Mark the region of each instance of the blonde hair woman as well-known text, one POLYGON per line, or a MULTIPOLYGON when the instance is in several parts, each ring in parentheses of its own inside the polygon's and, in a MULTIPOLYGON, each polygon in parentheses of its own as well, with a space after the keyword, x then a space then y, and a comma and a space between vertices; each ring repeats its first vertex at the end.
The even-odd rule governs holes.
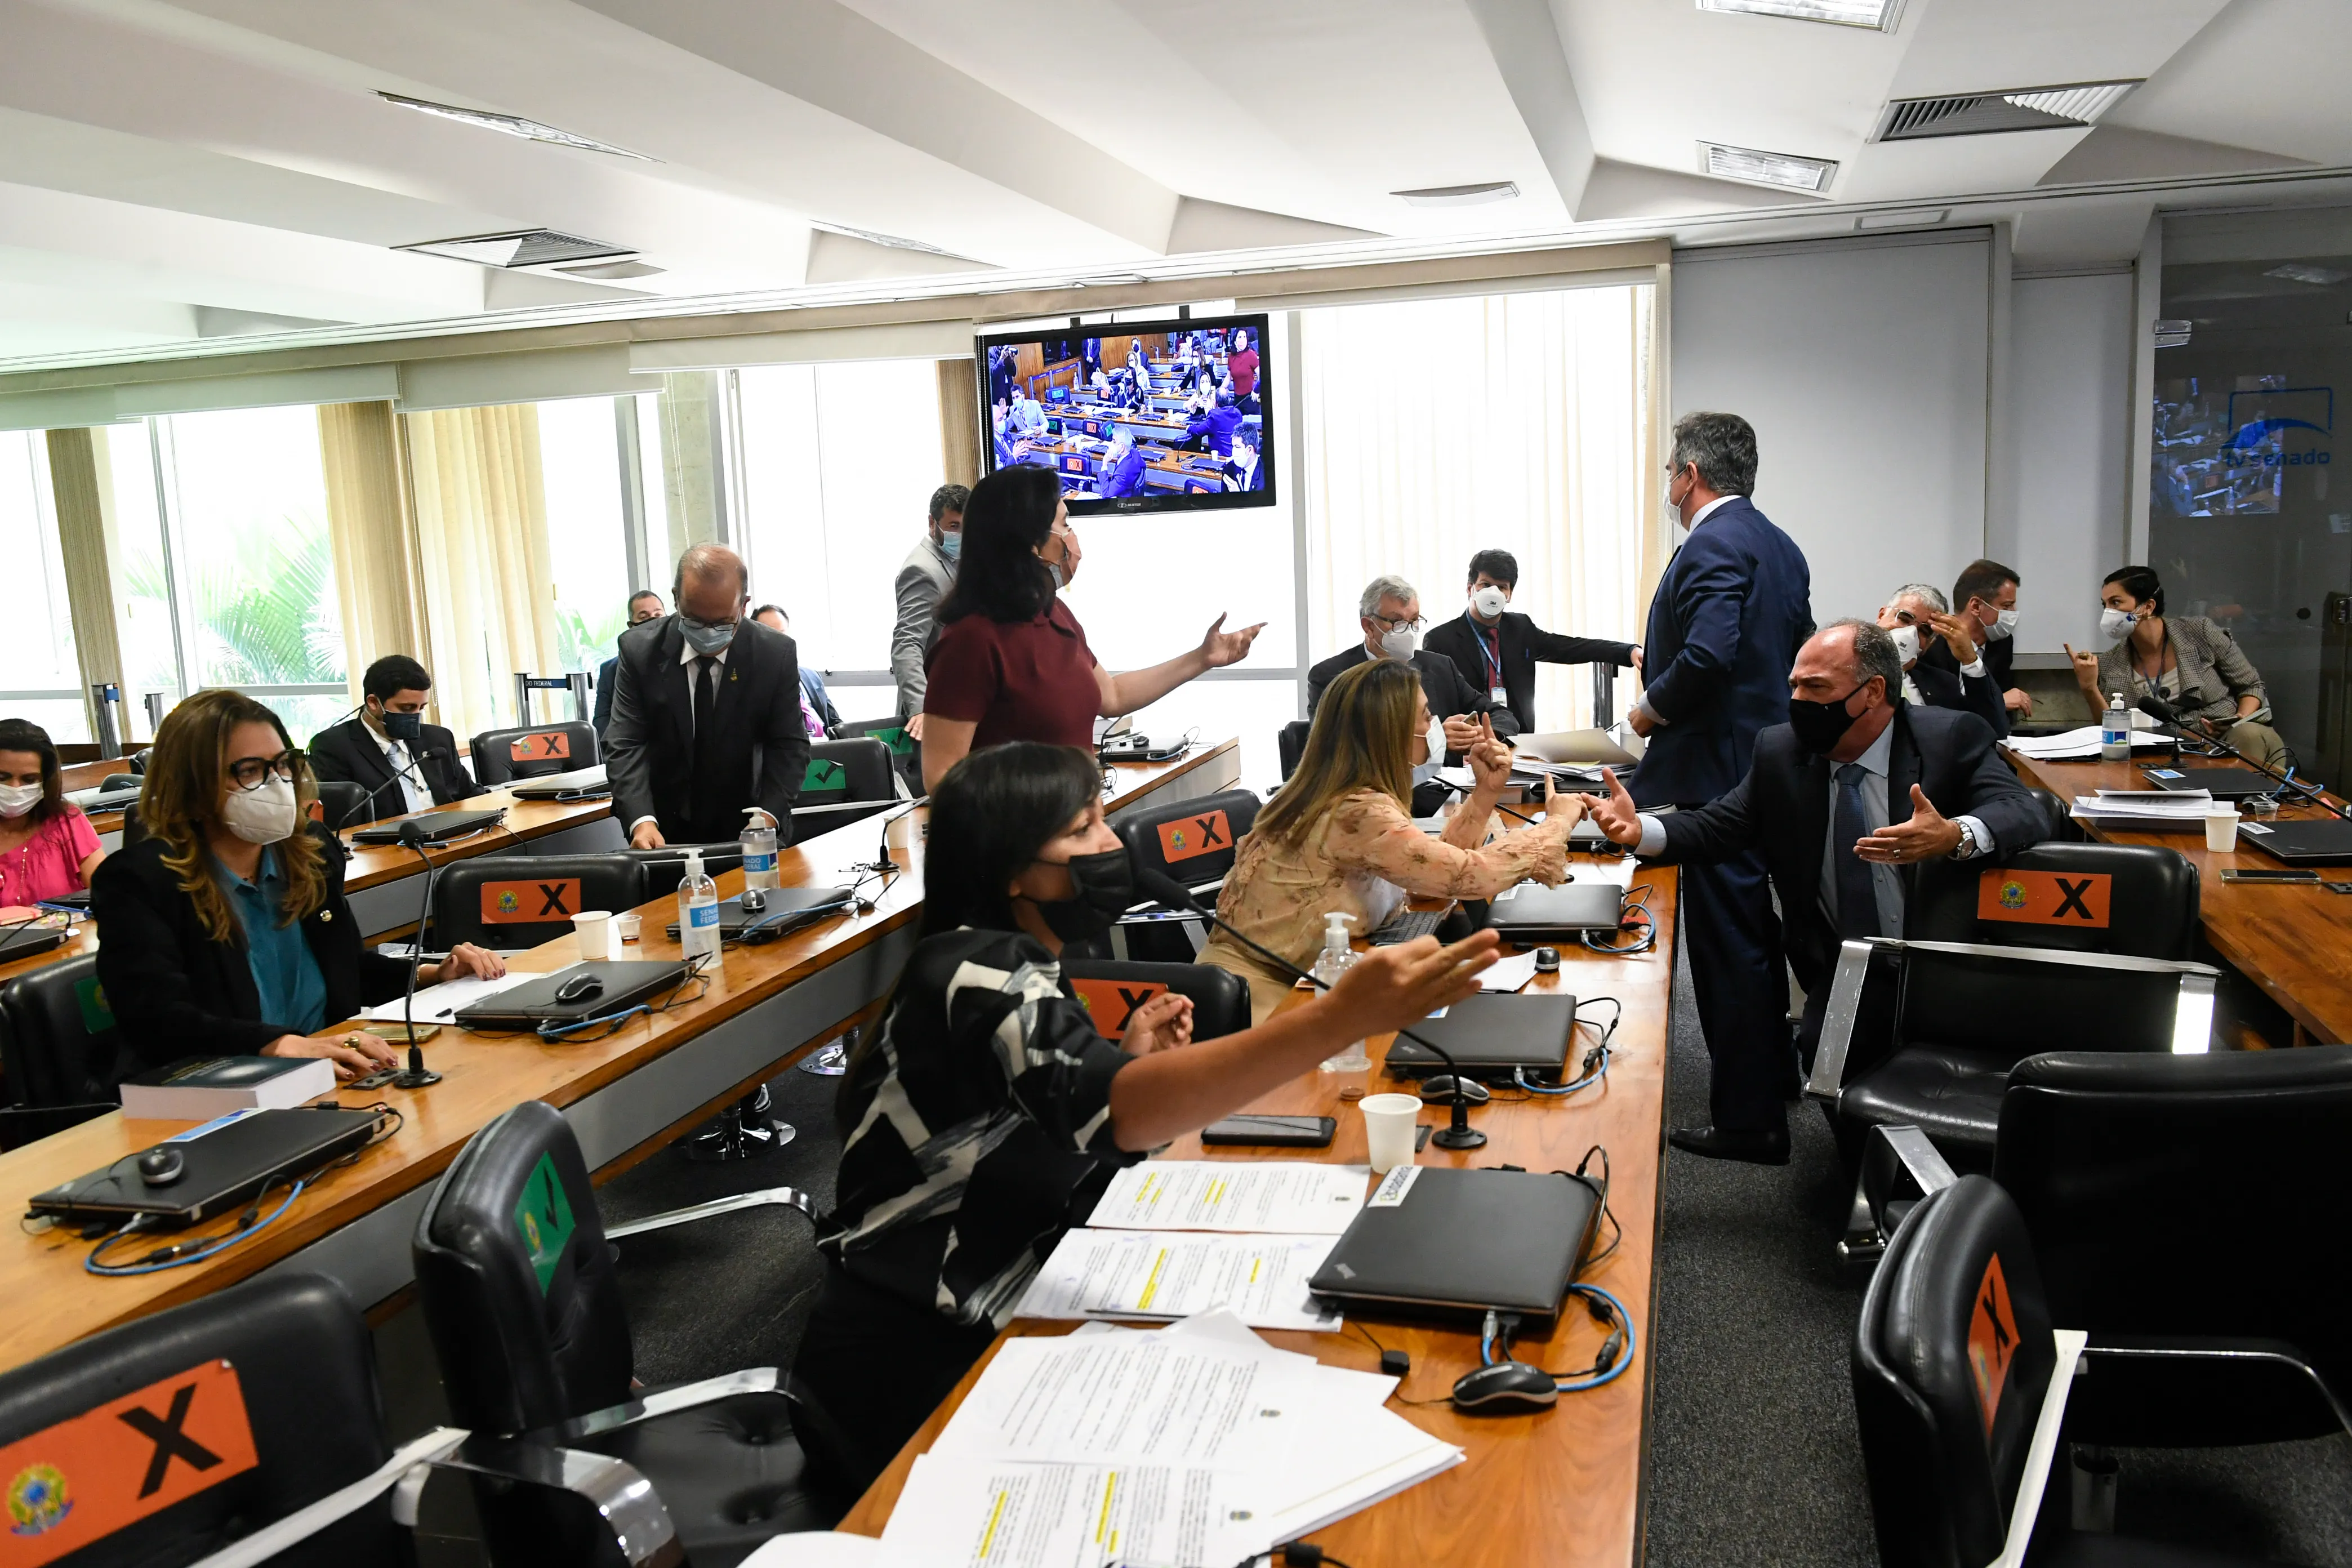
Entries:
MULTIPOLYGON (((1528 879, 1551 885, 1565 880, 1567 836, 1586 807, 1581 795, 1546 796, 1543 822, 1492 837, 1494 808, 1507 787, 1512 752, 1486 728, 1466 755, 1475 785, 1441 835, 1432 838, 1413 825, 1410 805, 1412 770, 1430 761, 1431 716, 1417 671, 1412 663, 1381 658, 1344 671, 1325 691, 1295 773, 1255 819, 1219 896, 1218 914, 1250 939, 1305 967, 1321 947, 1327 912, 1356 916, 1355 933, 1370 933, 1389 922, 1409 900, 1482 900, 1528 879)), ((1222 932, 1213 933, 1199 960, 1240 974, 1251 985, 1253 1023, 1262 1023, 1286 995, 1293 982, 1222 932)))
MULTIPOLYGON (((116 1079, 189 1056, 262 1055, 330 1058, 343 1079, 398 1062, 391 1044, 372 1036, 321 1029, 404 991, 407 965, 367 948, 343 895, 343 856, 332 835, 309 819, 317 788, 306 761, 272 710, 232 689, 200 690, 170 712, 158 731, 136 810, 146 837, 107 858, 92 879, 92 909, 102 933, 97 968, 124 1043, 116 1079)), ((461 943, 445 963, 422 967, 419 986, 468 973, 493 977, 506 971, 497 955, 461 943)))

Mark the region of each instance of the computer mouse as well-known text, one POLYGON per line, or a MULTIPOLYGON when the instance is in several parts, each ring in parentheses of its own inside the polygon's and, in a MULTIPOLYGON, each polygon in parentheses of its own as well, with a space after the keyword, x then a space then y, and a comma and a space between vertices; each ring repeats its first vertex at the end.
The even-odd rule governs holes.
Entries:
POLYGON ((166 1144, 153 1147, 143 1152, 137 1157, 137 1167, 142 1183, 149 1187, 167 1186, 182 1179, 185 1167, 184 1152, 177 1146, 166 1144))
POLYGON ((559 1005, 568 1005, 587 1000, 602 994, 604 984, 601 979, 593 973, 577 976, 561 984, 552 999, 559 1005))
POLYGON ((1535 970, 1539 973, 1556 973, 1559 967, 1559 954, 1557 949, 1546 946, 1535 949, 1535 970))
POLYGON ((765 910, 767 903, 767 895, 764 889, 754 888, 746 888, 740 896, 740 907, 746 914, 756 914, 765 910))
MULTIPOLYGON (((1454 1078, 1449 1074, 1436 1074, 1423 1079, 1419 1087, 1419 1094, 1424 1103, 1451 1105, 1454 1100, 1454 1078)), ((1487 1087, 1473 1079, 1465 1081, 1462 1098, 1470 1105, 1486 1104, 1491 1098, 1487 1087)))
POLYGON ((1514 1359, 1476 1369, 1458 1379, 1450 1394, 1454 1406, 1469 1414, 1523 1414, 1550 1408, 1558 1403, 1559 1392, 1556 1381, 1540 1368, 1514 1359))

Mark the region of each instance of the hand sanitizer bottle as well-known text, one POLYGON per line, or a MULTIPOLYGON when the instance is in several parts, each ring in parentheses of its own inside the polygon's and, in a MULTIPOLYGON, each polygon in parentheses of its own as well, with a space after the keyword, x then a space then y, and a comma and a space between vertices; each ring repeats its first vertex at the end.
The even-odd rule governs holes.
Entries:
POLYGON ((739 836, 746 889, 773 889, 779 887, 778 833, 762 816, 753 816, 747 811, 747 822, 739 836))
POLYGON ((2121 692, 2113 694, 2102 720, 2100 755, 2103 761, 2128 761, 2130 754, 2130 718, 2121 692))
POLYGON ((706 957, 714 963, 719 959, 721 937, 716 883, 705 871, 698 848, 688 849, 684 875, 677 890, 679 940, 683 957, 689 962, 706 957))
MULTIPOLYGON (((1348 927, 1358 917, 1334 910, 1326 915, 1325 944, 1311 971, 1315 977, 1327 984, 1336 984, 1340 974, 1358 959, 1349 945, 1348 927)), ((1364 1040, 1359 1039, 1320 1064, 1319 1071, 1337 1075, 1337 1091, 1342 1100, 1360 1100, 1368 1086, 1370 1065, 1364 1040)))

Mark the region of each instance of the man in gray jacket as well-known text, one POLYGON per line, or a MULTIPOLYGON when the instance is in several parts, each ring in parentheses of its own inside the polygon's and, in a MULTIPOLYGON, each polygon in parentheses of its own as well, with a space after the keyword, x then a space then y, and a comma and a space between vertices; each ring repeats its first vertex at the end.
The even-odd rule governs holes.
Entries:
POLYGON ((905 721, 909 737, 919 742, 927 682, 925 660, 933 632, 935 607, 952 583, 961 546, 961 529, 970 490, 962 485, 946 484, 935 490, 929 502, 929 531, 906 558, 895 579, 897 615, 891 642, 891 667, 898 691, 898 715, 905 721))

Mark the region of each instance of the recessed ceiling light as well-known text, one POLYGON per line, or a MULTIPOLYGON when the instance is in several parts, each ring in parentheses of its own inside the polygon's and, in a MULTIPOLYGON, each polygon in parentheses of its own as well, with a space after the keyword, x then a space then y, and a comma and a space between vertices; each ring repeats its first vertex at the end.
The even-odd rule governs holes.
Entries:
POLYGON ((817 220, 811 220, 811 227, 886 247, 944 256, 952 254, 927 243, 905 237, 817 220))
POLYGON ((1520 194, 1515 182, 1498 181, 1479 184, 1393 191, 1391 195, 1415 206, 1444 207, 1483 205, 1514 199, 1520 194))
POLYGON ((616 263, 636 259, 636 253, 630 247, 559 232, 541 229, 455 237, 399 246, 395 248, 509 269, 583 266, 597 262, 616 263))
POLYGON ((2330 287, 2343 282, 2352 275, 2342 270, 2299 262, 2287 262, 2269 269, 2264 276, 2316 286, 2330 287))
POLYGON ((1858 230, 1865 231, 1927 227, 1942 224, 1948 216, 1948 209, 1916 209, 1897 212, 1866 213, 1857 217, 1856 226, 1858 230))
POLYGON ((533 141, 641 161, 658 161, 649 156, 517 116, 443 104, 380 90, 377 95, 387 102, 434 116, 533 141))
POLYGON ((1826 190, 1838 169, 1836 162, 1701 142, 1701 170, 1712 177, 1816 193, 1826 190))
POLYGON ((2153 325, 2155 347, 2168 348, 2187 346, 2192 334, 2193 321, 2186 319, 2158 319, 2153 325))
POLYGON ((1894 31, 1901 7, 1901 0, 1696 0, 1701 11, 1755 15, 1811 21, 1888 31, 1894 31))

